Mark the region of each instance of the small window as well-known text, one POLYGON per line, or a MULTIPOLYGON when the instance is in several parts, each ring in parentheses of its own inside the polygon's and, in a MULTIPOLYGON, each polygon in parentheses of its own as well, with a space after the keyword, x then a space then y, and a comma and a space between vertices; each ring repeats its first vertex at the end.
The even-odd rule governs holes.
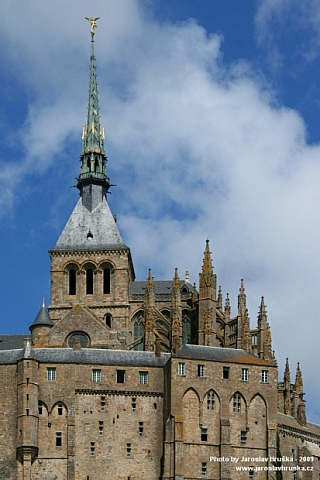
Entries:
POLYGON ((132 398, 132 411, 136 411, 136 398, 132 398))
POLYGON ((62 404, 58 404, 58 415, 61 416, 63 415, 63 408, 62 404))
POLYGON ((105 411, 105 397, 103 396, 101 397, 100 398, 100 411, 105 411))
POLYGON ((242 368, 241 376, 241 380, 247 382, 249 377, 249 372, 248 368, 242 368))
POLYGON ((131 457, 131 443, 127 443, 126 446, 126 455, 128 458, 131 457))
POLYGON ((254 478, 254 467, 249 467, 249 480, 253 480, 254 478))
POLYGON ((142 384, 146 384, 144 385, 148 384, 148 372, 146 372, 140 371, 139 374, 139 383, 142 384))
POLYGON ((47 380, 50 381, 56 381, 56 368, 54 367, 48 367, 47 370, 47 380))
POLYGON ((213 391, 209 391, 207 395, 207 410, 214 410, 215 398, 214 392, 213 391))
POLYGON ((43 414, 43 407, 41 403, 39 403, 38 406, 38 414, 41 415, 43 414))
POLYGON ((201 467, 201 476, 203 476, 203 477, 207 476, 207 463, 202 462, 201 467))
POLYGON ((198 376, 201 377, 205 377, 205 366, 203 365, 198 365, 198 376))
POLYGON ((253 345, 257 345, 257 335, 255 334, 254 333, 251 337, 251 344, 253 345))
POLYGON ((56 432, 56 447, 61 447, 62 445, 62 432, 56 432))
POLYGON ((268 383, 269 379, 268 378, 268 370, 262 370, 261 379, 262 383, 268 383))
POLYGON ((86 271, 86 294, 93 294, 93 269, 89 268, 86 271))
POLYGON ((112 322, 112 315, 108 313, 108 314, 105 315, 105 322, 108 327, 111 328, 112 322))
POLYGON ((207 429, 208 428, 201 428, 201 441, 205 441, 206 442, 208 440, 207 429))
POLYGON ((99 369, 93 369, 92 372, 92 382, 96 383, 100 383, 101 381, 101 370, 99 369))
POLYGON ((99 421, 99 435, 102 436, 103 436, 104 430, 104 426, 103 421, 99 421))
POLYGON ((241 431, 240 441, 242 445, 243 445, 247 443, 247 432, 245 431, 241 431))
POLYGON ((106 294, 110 294, 111 289, 110 274, 110 269, 108 268, 104 268, 103 273, 103 293, 106 294))
POLYGON ((178 365, 178 375, 183 376, 185 376, 185 363, 179 362, 178 365))
POLYGON ((117 383, 120 384, 124 384, 125 382, 125 370, 117 370, 117 383))
POLYGON ((143 434, 143 422, 139 422, 139 435, 142 436, 143 434))
POLYGON ((90 445, 90 454, 91 456, 95 456, 95 442, 91 442, 90 445))
POLYGON ((230 367, 224 366, 223 369, 223 379, 229 379, 230 377, 230 367))
POLYGON ((76 270, 74 269, 70 269, 69 272, 69 295, 76 295, 76 270))
POLYGON ((241 411, 241 398, 240 394, 235 393, 233 397, 233 412, 238 413, 242 412, 241 411))

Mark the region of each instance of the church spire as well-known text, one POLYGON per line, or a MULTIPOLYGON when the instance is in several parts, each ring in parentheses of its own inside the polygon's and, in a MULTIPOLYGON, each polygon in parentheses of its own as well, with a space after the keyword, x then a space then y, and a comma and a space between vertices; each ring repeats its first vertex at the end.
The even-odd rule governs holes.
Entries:
MULTIPOLYGON (((97 83, 96 68, 96 60, 94 48, 94 42, 96 23, 99 17, 91 18, 85 17, 91 23, 91 48, 90 67, 89 90, 87 121, 83 127, 82 138, 81 169, 77 184, 83 198, 89 195, 87 186, 96 185, 102 187, 102 195, 105 196, 110 186, 110 181, 106 174, 106 163, 107 159, 104 148, 104 141, 105 139, 104 128, 100 121, 97 83)), ((89 209, 91 209, 90 195, 83 203, 88 203, 89 209)))

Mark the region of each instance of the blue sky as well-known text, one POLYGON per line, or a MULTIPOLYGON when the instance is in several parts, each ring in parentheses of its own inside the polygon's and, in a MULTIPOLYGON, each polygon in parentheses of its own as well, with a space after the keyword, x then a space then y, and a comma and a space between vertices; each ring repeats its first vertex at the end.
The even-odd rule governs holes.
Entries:
POLYGON ((125 242, 130 245, 138 281, 145 279, 150 266, 155 279, 171 279, 177 266, 181 279, 189 269, 191 282, 197 282, 206 238, 210 239, 213 262, 224 295, 231 294, 232 314, 236 314, 237 297, 241 277, 245 282, 251 326, 255 327, 260 298, 264 294, 281 378, 286 356, 290 359, 292 377, 300 360, 304 379, 309 420, 320 421, 316 398, 320 393, 320 380, 314 377, 314 370, 319 361, 317 331, 320 306, 319 286, 320 242, 320 149, 319 145, 320 85, 318 78, 320 54, 320 7, 318 1, 276 0, 203 0, 95 1, 93 10, 85 0, 25 1, 10 0, 0 6, 1 63, 0 148, 0 207, 2 267, 0 296, 1 308, 1 333, 27 333, 45 297, 47 305, 50 300, 50 267, 48 250, 53 247, 78 198, 78 191, 72 187, 78 174, 82 127, 86 117, 90 46, 89 26, 83 16, 100 16, 96 37, 96 49, 101 119, 105 126, 109 176, 115 185, 108 199, 125 242))

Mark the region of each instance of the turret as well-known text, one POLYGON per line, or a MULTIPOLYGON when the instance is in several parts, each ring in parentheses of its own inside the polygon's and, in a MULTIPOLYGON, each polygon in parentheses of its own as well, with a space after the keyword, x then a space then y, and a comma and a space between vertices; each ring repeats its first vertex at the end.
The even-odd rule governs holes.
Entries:
POLYGON ((33 323, 29 328, 31 335, 32 343, 34 346, 41 337, 45 337, 54 325, 46 308, 44 298, 43 303, 33 323))

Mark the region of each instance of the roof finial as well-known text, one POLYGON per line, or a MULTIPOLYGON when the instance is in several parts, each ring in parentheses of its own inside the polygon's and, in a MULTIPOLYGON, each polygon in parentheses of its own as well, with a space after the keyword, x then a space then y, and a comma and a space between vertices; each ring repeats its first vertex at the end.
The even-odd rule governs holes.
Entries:
POLYGON ((90 31, 92 36, 96 35, 95 34, 95 30, 93 29, 97 28, 97 26, 96 21, 101 17, 94 17, 96 18, 90 17, 85 17, 85 19, 86 19, 90 22, 91 26, 91 30, 90 31))

